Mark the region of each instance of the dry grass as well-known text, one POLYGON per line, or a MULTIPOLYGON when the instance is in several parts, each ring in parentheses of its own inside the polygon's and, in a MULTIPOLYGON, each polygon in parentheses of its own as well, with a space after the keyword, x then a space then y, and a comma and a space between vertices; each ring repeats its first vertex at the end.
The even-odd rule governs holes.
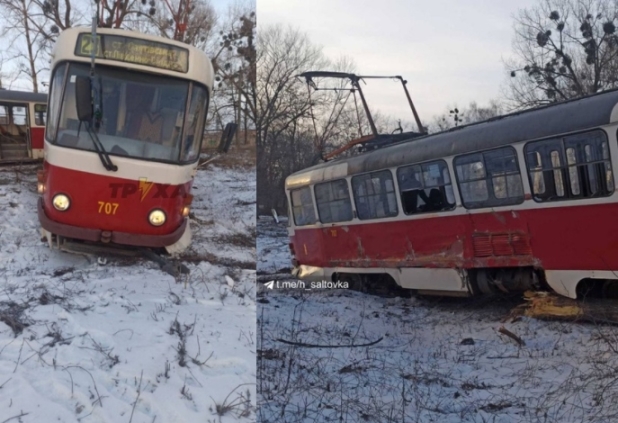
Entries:
POLYGON ((266 291, 258 313, 258 422, 314 423, 329 421, 390 423, 411 422, 532 422, 537 423, 618 421, 618 329, 604 325, 583 326, 561 322, 541 322, 526 318, 507 325, 527 342, 525 346, 518 345, 497 330, 515 301, 507 300, 493 303, 459 300, 421 300, 385 299, 344 292, 278 292, 266 291), (337 345, 352 345, 373 339, 382 334, 385 340, 371 348, 332 348, 337 345), (318 349, 284 344, 280 338, 301 343, 308 342, 331 346, 318 349))

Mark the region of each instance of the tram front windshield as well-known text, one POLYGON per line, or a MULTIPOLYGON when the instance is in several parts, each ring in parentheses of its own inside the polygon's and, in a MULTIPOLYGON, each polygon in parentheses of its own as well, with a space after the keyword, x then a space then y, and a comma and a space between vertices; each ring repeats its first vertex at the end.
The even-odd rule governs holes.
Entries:
MULTIPOLYGON (((189 81, 97 65, 95 75, 100 87, 100 118, 92 127, 106 152, 111 155, 126 156, 139 159, 172 162, 190 162, 198 158, 208 97, 206 89, 189 81)), ((54 100, 59 103, 56 108, 59 112, 57 127, 50 129, 48 138, 60 146, 97 151, 85 123, 79 124, 75 101, 75 82, 78 76, 90 76, 90 65, 71 63, 66 73, 66 64, 56 69, 52 83, 50 104, 54 107, 54 100)))

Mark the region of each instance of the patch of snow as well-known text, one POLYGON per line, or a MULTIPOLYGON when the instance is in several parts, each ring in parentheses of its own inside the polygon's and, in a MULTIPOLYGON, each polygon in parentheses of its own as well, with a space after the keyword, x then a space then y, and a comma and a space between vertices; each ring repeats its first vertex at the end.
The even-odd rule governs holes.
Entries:
MULTIPOLYGON (((610 422, 618 419, 618 390, 615 386, 618 364, 618 329, 610 326, 544 321, 527 318, 509 319, 509 312, 521 300, 498 298, 383 298, 346 290, 268 289, 260 285, 258 296, 258 421, 263 423, 288 422, 302 423, 335 421, 388 423, 413 422, 610 422), (526 342, 522 347, 498 330, 504 326, 526 342)), ((259 252, 258 271, 276 273, 287 250, 288 235, 271 220, 258 220, 258 245, 268 250, 265 260, 259 252)), ((280 273, 275 279, 284 280, 280 273)))
POLYGON ((36 210, 36 166, 4 169, 0 170, 0 420, 31 422, 255 422, 256 375, 255 280, 255 249, 242 243, 228 243, 225 234, 235 239, 250 239, 255 233, 255 172, 211 167, 197 172, 192 210, 207 225, 192 222, 195 238, 186 262, 191 271, 190 277, 177 280, 161 271, 157 264, 139 259, 108 258, 105 265, 95 257, 50 250, 39 238, 36 210))
POLYGON ((257 252, 257 270, 258 274, 273 274, 289 272, 292 266, 292 259, 289 248, 288 233, 288 219, 284 216, 279 216, 279 223, 275 223, 272 216, 260 216, 257 222, 257 230, 259 235, 256 240, 257 252))

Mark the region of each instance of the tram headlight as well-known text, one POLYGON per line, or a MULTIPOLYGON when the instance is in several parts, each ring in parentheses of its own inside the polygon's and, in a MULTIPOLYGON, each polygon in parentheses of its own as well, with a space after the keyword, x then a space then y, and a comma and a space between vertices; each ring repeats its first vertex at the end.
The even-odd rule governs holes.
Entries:
POLYGON ((39 194, 44 194, 46 190, 46 185, 47 175, 45 169, 41 169, 37 171, 37 190, 39 194))
POLYGON ((189 216, 190 211, 190 207, 188 206, 183 206, 182 210, 181 211, 181 215, 182 217, 186 217, 189 216))
POLYGON ((53 197, 52 202, 53 205, 56 210, 61 211, 66 211, 70 206, 70 201, 68 197, 66 195, 62 194, 58 194, 53 197))
POLYGON ((166 220, 166 216, 164 212, 162 210, 156 209, 149 214, 149 222, 154 226, 160 226, 164 224, 166 220))

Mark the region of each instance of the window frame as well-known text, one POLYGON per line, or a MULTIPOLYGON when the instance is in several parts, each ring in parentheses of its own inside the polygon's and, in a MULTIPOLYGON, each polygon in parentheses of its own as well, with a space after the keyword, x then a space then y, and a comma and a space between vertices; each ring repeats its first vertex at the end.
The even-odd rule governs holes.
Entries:
POLYGON ((499 147, 462 154, 454 157, 452 162, 459 194, 463 207, 467 209, 478 209, 487 208, 504 207, 522 204, 525 200, 525 193, 523 180, 517 151, 511 144, 499 147), (513 154, 517 170, 513 171, 505 172, 501 175, 494 176, 488 169, 485 154, 495 152, 501 150, 510 150, 513 154), (475 155, 480 155, 482 161, 484 172, 484 177, 480 178, 470 179, 462 181, 457 168, 457 160, 475 155), (465 183, 477 182, 484 181, 486 186, 487 199, 483 201, 466 202, 461 186, 462 182, 465 183), (521 196, 508 196, 508 177, 512 175, 518 175, 521 187, 521 196), (494 179, 501 176, 506 178, 507 197, 503 198, 496 197, 495 190, 494 179))
POLYGON ((395 174, 397 179, 398 192, 401 203, 401 209, 406 216, 412 216, 421 214, 446 212, 454 210, 457 206, 457 201, 453 185, 453 179, 451 176, 448 164, 444 159, 439 159, 430 161, 399 166, 396 170, 395 174), (436 188, 446 187, 451 186, 451 193, 453 197, 453 203, 448 203, 448 195, 444 198, 450 207, 439 210, 416 211, 408 213, 405 208, 402 196, 403 193, 400 181, 400 172, 404 169, 411 168, 414 167, 419 167, 422 177, 422 190, 436 188), (449 182, 441 185, 435 185, 428 187, 425 186, 425 182, 423 166, 433 165, 431 164, 438 164, 441 166, 440 170, 441 174, 445 169, 449 178, 449 182))
POLYGON ((290 189, 289 193, 290 197, 290 206, 295 227, 314 225, 317 223, 317 220, 315 208, 315 202, 313 190, 311 185, 306 185, 298 188, 290 189), (305 189, 309 191, 309 195, 311 199, 311 208, 314 220, 311 222, 299 224, 297 221, 297 216, 295 212, 296 208, 304 209, 308 204, 302 203, 302 195, 301 198, 301 203, 299 206, 295 206, 293 193, 297 191, 301 191, 305 189))
MULTIPOLYGON (((211 98, 211 92, 207 86, 194 80, 170 75, 157 73, 153 74, 141 70, 131 69, 127 69, 111 65, 99 65, 99 67, 109 71, 127 72, 137 76, 143 75, 147 75, 158 78, 167 78, 174 81, 186 83, 187 94, 184 103, 185 105, 182 130, 179 136, 178 154, 174 160, 138 157, 115 154, 107 150, 107 154, 113 157, 118 157, 127 158, 144 162, 151 162, 168 164, 182 166, 198 162, 200 157, 203 140, 203 129, 208 118, 209 106, 211 98), (197 129, 202 128, 193 135, 199 137, 199 143, 195 139, 192 144, 193 146, 196 142, 198 148, 196 157, 186 161, 183 156, 184 140, 189 111, 188 109, 193 91, 194 87, 198 87, 204 90, 206 95, 206 102, 201 122, 197 122, 197 129)), ((69 76, 73 72, 76 67, 84 66, 84 62, 69 60, 58 62, 51 76, 51 82, 61 66, 65 66, 58 106, 56 109, 50 107, 54 89, 58 87, 50 86, 50 91, 48 97, 47 117, 46 128, 50 123, 50 118, 49 109, 56 110, 57 115, 52 123, 53 131, 45 131, 46 140, 52 144, 65 148, 96 153, 96 150, 86 149, 66 146, 58 143, 58 130, 62 115, 69 76)))
MULTIPOLYGON (((354 211, 352 207, 352 201, 350 193, 350 188, 348 182, 346 178, 340 178, 320 183, 314 185, 313 188, 315 200, 315 205, 317 209, 318 215, 318 219, 321 223, 325 224, 329 224, 343 222, 348 222, 354 219, 354 211), (333 184, 343 182, 345 186, 346 198, 335 198, 322 204, 329 206, 329 212, 332 218, 332 209, 330 209, 331 205, 334 203, 336 203, 346 199, 349 206, 349 219, 324 221, 322 218, 322 216, 317 188, 324 186, 332 186, 333 184)), ((330 192, 333 193, 332 187, 330 192)))
POLYGON ((70 61, 62 61, 57 63, 52 72, 50 79, 47 107, 47 119, 45 127, 45 140, 52 144, 57 145, 56 141, 62 106, 64 101, 65 89, 69 71, 70 61), (63 72, 62 79, 59 87, 54 84, 54 79, 58 72, 63 72), (55 97, 53 96, 57 93, 53 91, 60 89, 60 93, 55 97), (53 100, 57 100, 57 104, 53 105, 51 104, 53 100), (50 110, 55 113, 50 114, 50 110))
MULTIPOLYGON (((528 175, 531 197, 537 203, 544 203, 560 201, 568 201, 610 197, 615 192, 615 179, 608 133, 602 127, 594 129, 526 142, 523 149, 526 169, 528 175), (532 174, 528 165, 528 155, 532 152, 538 153, 538 149, 530 151, 535 145, 553 142, 560 145, 560 155, 561 163, 559 167, 545 168, 542 162, 540 170, 533 170, 533 172, 540 172, 543 177, 544 191, 538 195, 534 190, 532 174), (604 142, 607 147, 607 159, 594 160, 590 162, 586 161, 577 161, 577 152, 572 145, 576 141, 571 139, 577 137, 585 138, 587 134, 601 135, 600 147, 604 142), (599 165, 604 164, 603 178, 596 180, 597 186, 603 185, 603 189, 596 189, 605 193, 589 196, 584 195, 584 190, 589 190, 590 181, 581 179, 580 168, 585 168, 587 174, 589 166, 599 165), (553 189, 556 197, 543 197, 547 190, 547 184, 545 180, 545 172, 553 172, 553 179, 557 171, 561 174, 563 195, 558 195, 555 179, 553 189), (609 170, 611 174, 611 190, 608 186, 606 163, 609 164, 609 170), (575 192, 571 176, 577 174, 577 195, 575 192), (574 149, 575 162, 571 163, 569 159, 569 149, 574 149)), ((582 141, 584 148, 591 145, 591 142, 582 141)))
MULTIPOLYGON (((352 176, 351 180, 352 194, 354 199, 355 213, 355 217, 360 220, 385 219, 399 216, 399 207, 397 199, 397 193, 395 185, 395 178, 393 177, 393 173, 391 169, 383 169, 364 173, 363 173, 352 176), (393 189, 392 192, 396 210, 394 214, 388 214, 384 216, 379 216, 361 217, 359 213, 359 199, 356 194, 355 184, 355 180, 369 176, 369 180, 374 179, 371 175, 386 173, 389 174, 393 189)), ((365 198, 370 198, 380 194, 367 194, 362 197, 365 198)), ((386 191, 387 199, 388 204, 388 197, 389 191, 386 191)))
POLYGON ((33 107, 34 113, 34 125, 31 126, 45 127, 47 122, 47 104, 39 103, 34 103, 33 107), (44 107, 44 110, 39 110, 44 107), (42 121, 44 123, 39 123, 42 121))

